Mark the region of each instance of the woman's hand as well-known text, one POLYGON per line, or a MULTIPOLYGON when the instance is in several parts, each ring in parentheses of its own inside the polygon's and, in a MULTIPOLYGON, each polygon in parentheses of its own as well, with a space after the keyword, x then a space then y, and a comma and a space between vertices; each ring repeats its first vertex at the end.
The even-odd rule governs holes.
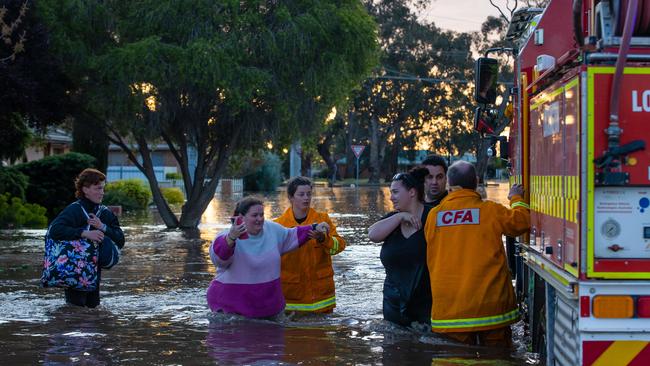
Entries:
POLYGON ((102 242, 104 238, 104 234, 102 231, 96 230, 86 230, 81 233, 81 237, 84 238, 97 242, 102 242))
POLYGON ((411 226, 415 229, 418 230, 421 228, 422 224, 420 218, 417 217, 407 212, 401 212, 399 213, 401 221, 401 222, 407 225, 407 226, 411 226))
POLYGON ((91 213, 90 212, 87 222, 90 225, 95 228, 103 231, 104 229, 104 225, 100 219, 95 214, 91 213))
POLYGON ((329 232, 329 226, 327 222, 320 222, 322 223, 314 224, 312 225, 312 229, 309 233, 308 235, 311 239, 315 239, 319 243, 324 243, 327 238, 327 236, 329 232))
POLYGON ((240 224, 237 224, 238 221, 236 217, 232 219, 232 224, 228 234, 228 239, 232 240, 233 242, 243 234, 246 232, 246 226, 244 222, 243 224, 243 219, 240 224))

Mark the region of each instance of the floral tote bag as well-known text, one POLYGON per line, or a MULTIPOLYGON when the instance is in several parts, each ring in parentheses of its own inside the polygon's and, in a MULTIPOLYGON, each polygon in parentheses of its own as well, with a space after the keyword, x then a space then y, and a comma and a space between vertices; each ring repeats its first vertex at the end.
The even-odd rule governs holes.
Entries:
MULTIPOLYGON (((57 287, 68 288, 83 291, 93 291, 97 289, 98 281, 98 246, 90 240, 83 238, 75 240, 55 240, 50 237, 48 228, 45 238, 45 251, 42 276, 41 281, 43 287, 57 287)), ((87 215, 82 205, 82 211, 87 215)))

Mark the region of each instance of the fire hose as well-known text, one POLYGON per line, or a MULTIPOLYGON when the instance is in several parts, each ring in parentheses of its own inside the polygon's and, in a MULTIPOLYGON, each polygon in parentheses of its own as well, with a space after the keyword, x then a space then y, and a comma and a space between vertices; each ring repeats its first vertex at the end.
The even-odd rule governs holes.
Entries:
MULTIPOLYGON (((609 124, 605 131, 608 141, 608 150, 600 157, 594 160, 597 166, 604 169, 603 179, 600 179, 601 183, 619 185, 627 182, 626 175, 620 172, 614 174, 611 169, 621 168, 620 158, 632 152, 645 149, 645 141, 638 139, 620 147, 620 137, 623 131, 619 124, 619 97, 625 65, 633 36, 642 37, 650 37, 650 0, 620 0, 609 3, 614 9, 615 27, 615 35, 621 37, 610 94, 610 111, 609 124)), ((576 8, 574 2, 574 13, 576 8)))

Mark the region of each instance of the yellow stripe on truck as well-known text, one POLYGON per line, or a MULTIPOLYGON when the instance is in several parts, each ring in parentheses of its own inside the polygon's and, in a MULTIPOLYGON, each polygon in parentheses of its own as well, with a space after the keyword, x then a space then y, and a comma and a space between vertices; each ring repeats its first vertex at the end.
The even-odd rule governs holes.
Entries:
POLYGON ((592 365, 596 366, 627 365, 648 345, 648 342, 642 341, 618 341, 611 344, 607 349, 592 365))

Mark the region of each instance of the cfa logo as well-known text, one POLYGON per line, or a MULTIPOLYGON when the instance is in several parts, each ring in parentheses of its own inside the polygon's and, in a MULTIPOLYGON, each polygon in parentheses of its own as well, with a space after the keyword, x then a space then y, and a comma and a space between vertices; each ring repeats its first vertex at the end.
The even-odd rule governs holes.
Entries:
POLYGON ((646 90, 642 91, 641 98, 639 98, 639 91, 633 89, 632 94, 632 112, 650 112, 650 90, 646 90))
POLYGON ((468 225, 479 224, 480 214, 480 209, 476 208, 471 209, 451 210, 438 212, 437 217, 437 226, 445 226, 464 225, 468 225))

